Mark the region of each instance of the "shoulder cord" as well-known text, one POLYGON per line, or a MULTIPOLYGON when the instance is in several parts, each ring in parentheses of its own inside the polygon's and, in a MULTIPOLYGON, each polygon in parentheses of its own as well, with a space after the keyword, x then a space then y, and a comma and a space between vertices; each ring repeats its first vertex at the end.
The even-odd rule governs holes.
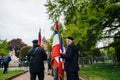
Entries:
POLYGON ((36 50, 33 52, 33 55, 35 55, 35 54, 38 49, 38 47, 34 49, 36 50))

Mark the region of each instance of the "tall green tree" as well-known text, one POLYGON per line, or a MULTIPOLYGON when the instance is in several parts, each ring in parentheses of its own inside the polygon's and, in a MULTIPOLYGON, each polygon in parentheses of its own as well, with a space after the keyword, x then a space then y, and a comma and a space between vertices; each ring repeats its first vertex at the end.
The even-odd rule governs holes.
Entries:
MULTIPOLYGON (((97 32, 96 29, 98 30, 99 29, 99 27, 97 28, 95 24, 101 23, 100 22, 101 19, 97 18, 98 14, 100 17, 100 13, 102 15, 103 14, 99 12, 102 12, 102 10, 95 7, 98 5, 94 6, 90 3, 95 4, 89 1, 91 0, 81 0, 83 1, 77 0, 59 0, 53 1, 53 2, 49 0, 48 4, 46 4, 46 7, 48 7, 48 13, 50 16, 50 18, 54 20, 54 16, 56 16, 57 13, 58 16, 61 15, 63 12, 64 16, 64 22, 66 23, 64 23, 66 27, 65 26, 64 36, 69 35, 70 35, 74 36, 75 40, 75 42, 79 47, 79 49, 86 50, 90 50, 91 46, 95 45, 95 44, 97 40, 100 35, 96 35, 98 34, 98 31, 97 32), (57 6, 58 7, 53 7, 53 6, 57 6), (92 9, 92 13, 91 11, 92 9), (98 11, 99 13, 97 13, 98 11), (51 16, 52 14, 53 16, 51 16)), ((99 34, 100 34, 100 30, 99 33, 99 34)))
POLYGON ((0 40, 0 56, 4 56, 8 54, 10 50, 8 49, 8 45, 7 40, 0 40))
POLYGON ((106 6, 105 12, 107 15, 106 14, 106 19, 103 25, 104 25, 104 29, 107 29, 106 32, 107 35, 104 37, 109 38, 113 38, 113 40, 114 40, 112 44, 110 44, 111 46, 115 48, 115 54, 117 57, 118 62, 120 62, 120 55, 119 51, 120 45, 119 46, 120 40, 120 14, 119 16, 120 12, 120 1, 118 0, 108 0, 110 1, 106 2, 107 3, 106 6))
POLYGON ((65 30, 62 32, 64 32, 64 36, 68 35, 72 35, 75 39, 75 43, 78 45, 79 49, 79 50, 84 51, 89 51, 94 48, 96 48, 96 43, 100 40, 106 38, 112 38, 119 37, 120 17, 120 1, 118 0, 48 0, 48 1, 45 5, 47 8, 49 16, 50 19, 55 20, 56 16, 64 16, 64 20, 65 30), (115 31, 115 34, 111 36, 111 33, 114 33, 115 31), (102 33, 107 33, 107 35, 102 33), (117 37, 116 35, 117 33, 117 37))

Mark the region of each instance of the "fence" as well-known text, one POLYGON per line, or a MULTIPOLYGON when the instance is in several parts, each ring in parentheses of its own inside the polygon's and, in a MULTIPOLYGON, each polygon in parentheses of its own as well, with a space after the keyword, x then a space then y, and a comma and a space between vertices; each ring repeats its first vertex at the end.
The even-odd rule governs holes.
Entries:
POLYGON ((116 57, 111 56, 113 57, 106 57, 100 56, 102 57, 79 57, 79 65, 83 65, 82 66, 86 64, 90 64, 101 63, 106 63, 117 64, 117 60, 116 57))

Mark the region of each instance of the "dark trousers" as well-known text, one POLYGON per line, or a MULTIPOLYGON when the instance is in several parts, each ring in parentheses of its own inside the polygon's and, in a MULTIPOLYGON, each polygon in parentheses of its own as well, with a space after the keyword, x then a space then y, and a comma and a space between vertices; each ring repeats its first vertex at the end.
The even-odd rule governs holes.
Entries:
POLYGON ((68 72, 67 70, 66 74, 67 76, 67 80, 79 80, 78 72, 77 71, 73 72, 68 72))
POLYGON ((8 67, 8 63, 3 63, 3 67, 4 67, 3 73, 7 73, 8 69, 7 71, 8 67))
POLYGON ((44 72, 41 72, 37 73, 31 73, 31 75, 30 80, 36 80, 36 76, 38 76, 38 80, 44 80, 44 72))
POLYGON ((54 69, 53 73, 54 71, 54 80, 58 80, 58 66, 56 69, 54 69))

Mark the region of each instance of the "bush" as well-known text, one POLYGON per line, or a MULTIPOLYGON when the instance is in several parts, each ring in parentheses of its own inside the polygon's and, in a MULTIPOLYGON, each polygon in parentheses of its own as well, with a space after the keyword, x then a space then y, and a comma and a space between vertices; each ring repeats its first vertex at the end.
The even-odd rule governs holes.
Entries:
POLYGON ((27 54, 28 50, 32 47, 30 46, 24 46, 20 49, 19 58, 21 58, 27 56, 27 54))

